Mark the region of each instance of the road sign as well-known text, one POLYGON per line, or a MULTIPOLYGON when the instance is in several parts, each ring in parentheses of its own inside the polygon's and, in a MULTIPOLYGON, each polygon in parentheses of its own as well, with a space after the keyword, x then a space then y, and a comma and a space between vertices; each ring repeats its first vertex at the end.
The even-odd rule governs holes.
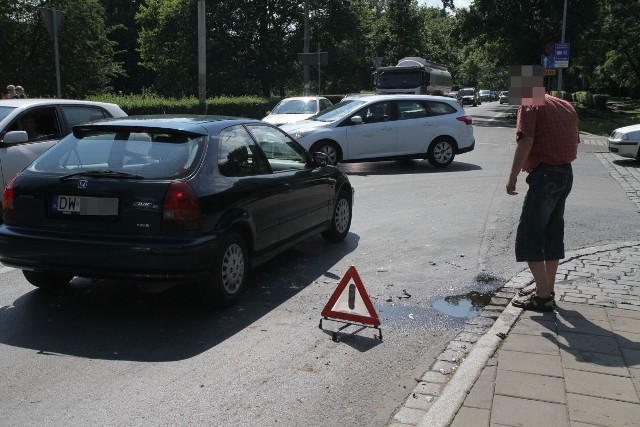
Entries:
POLYGON ((361 280, 354 266, 351 266, 344 276, 320 315, 325 318, 331 318, 351 322, 355 322, 376 327, 380 325, 380 321, 361 280))
POLYGON ((569 43, 556 43, 554 51, 555 61, 555 68, 567 68, 569 60, 569 43))

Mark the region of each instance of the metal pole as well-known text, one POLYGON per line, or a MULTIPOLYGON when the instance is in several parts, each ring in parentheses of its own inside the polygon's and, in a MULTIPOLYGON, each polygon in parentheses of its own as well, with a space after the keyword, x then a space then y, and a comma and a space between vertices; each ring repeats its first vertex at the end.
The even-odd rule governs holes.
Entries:
POLYGON ((205 10, 205 0, 199 0, 198 5, 198 94, 201 113, 206 114, 206 43, 205 10))
MULTIPOLYGON (((309 53, 309 13, 308 0, 305 0, 304 5, 304 47, 303 51, 305 54, 309 53)), ((307 96, 309 95, 309 66, 305 64, 303 68, 304 70, 304 95, 307 96)))
MULTIPOLYGON (((561 34, 561 43, 565 43, 565 30, 566 26, 567 8, 567 1, 569 0, 564 0, 563 15, 562 27, 561 34)), ((559 66, 558 71, 558 96, 561 97, 561 94, 563 82, 563 68, 559 66)))
POLYGON ((60 67, 59 62, 59 58, 58 35, 58 16, 55 9, 52 9, 53 13, 53 24, 54 44, 55 60, 56 76, 57 94, 58 98, 62 98, 61 91, 60 67))
POLYGON ((322 95, 321 94, 321 52, 320 45, 318 42, 318 96, 322 95))

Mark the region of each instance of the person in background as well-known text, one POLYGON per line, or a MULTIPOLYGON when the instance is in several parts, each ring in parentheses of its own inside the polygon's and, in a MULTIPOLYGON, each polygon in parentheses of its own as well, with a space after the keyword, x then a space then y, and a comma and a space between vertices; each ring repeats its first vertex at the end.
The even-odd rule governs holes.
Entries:
POLYGON ((1 89, 1 99, 11 99, 10 97, 10 93, 9 89, 5 87, 1 89))
POLYGON ((9 99, 13 99, 16 98, 16 93, 15 86, 11 84, 7 86, 7 88, 9 92, 9 99))
POLYGON ((27 98, 26 94, 23 87, 19 85, 18 84, 15 88, 15 92, 16 94, 15 98, 19 99, 23 99, 27 98))
POLYGON ((529 186, 524 200, 519 224, 517 228, 515 247, 516 261, 527 262, 535 281, 535 291, 518 293, 523 299, 514 299, 513 305, 527 310, 540 311, 553 311, 555 304, 555 278, 560 258, 564 258, 564 220, 565 202, 572 188, 573 178, 571 162, 576 159, 579 140, 578 117, 571 103, 545 94, 543 84, 543 70, 541 66, 522 66, 521 70, 512 69, 510 97, 521 104, 518 111, 516 129, 516 146, 511 170, 506 186, 507 195, 516 195, 516 185, 518 174, 522 171, 529 173, 526 180, 529 186))

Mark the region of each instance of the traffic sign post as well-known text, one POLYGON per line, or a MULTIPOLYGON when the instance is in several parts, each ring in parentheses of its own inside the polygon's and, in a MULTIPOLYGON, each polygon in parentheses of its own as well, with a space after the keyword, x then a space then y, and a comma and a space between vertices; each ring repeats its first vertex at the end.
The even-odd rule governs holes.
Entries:
POLYGON ((62 24, 64 16, 63 12, 60 11, 53 8, 42 8, 39 10, 49 34, 54 43, 55 64, 56 74, 57 96, 61 99, 61 89, 60 74, 59 59, 58 36, 59 29, 62 24))

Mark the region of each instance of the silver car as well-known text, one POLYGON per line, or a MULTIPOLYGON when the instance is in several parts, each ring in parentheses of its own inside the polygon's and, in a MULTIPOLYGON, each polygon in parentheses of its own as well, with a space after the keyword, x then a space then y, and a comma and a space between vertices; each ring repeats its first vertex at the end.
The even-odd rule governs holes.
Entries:
POLYGON ((55 143, 71 132, 71 127, 78 124, 105 118, 128 116, 117 104, 99 102, 58 99, 13 99, 0 101, 0 156, 1 184, 3 189, 9 180, 55 143))
POLYGON ((616 129, 613 131, 608 140, 609 151, 617 154, 623 157, 632 158, 640 162, 640 124, 636 124, 616 129))

